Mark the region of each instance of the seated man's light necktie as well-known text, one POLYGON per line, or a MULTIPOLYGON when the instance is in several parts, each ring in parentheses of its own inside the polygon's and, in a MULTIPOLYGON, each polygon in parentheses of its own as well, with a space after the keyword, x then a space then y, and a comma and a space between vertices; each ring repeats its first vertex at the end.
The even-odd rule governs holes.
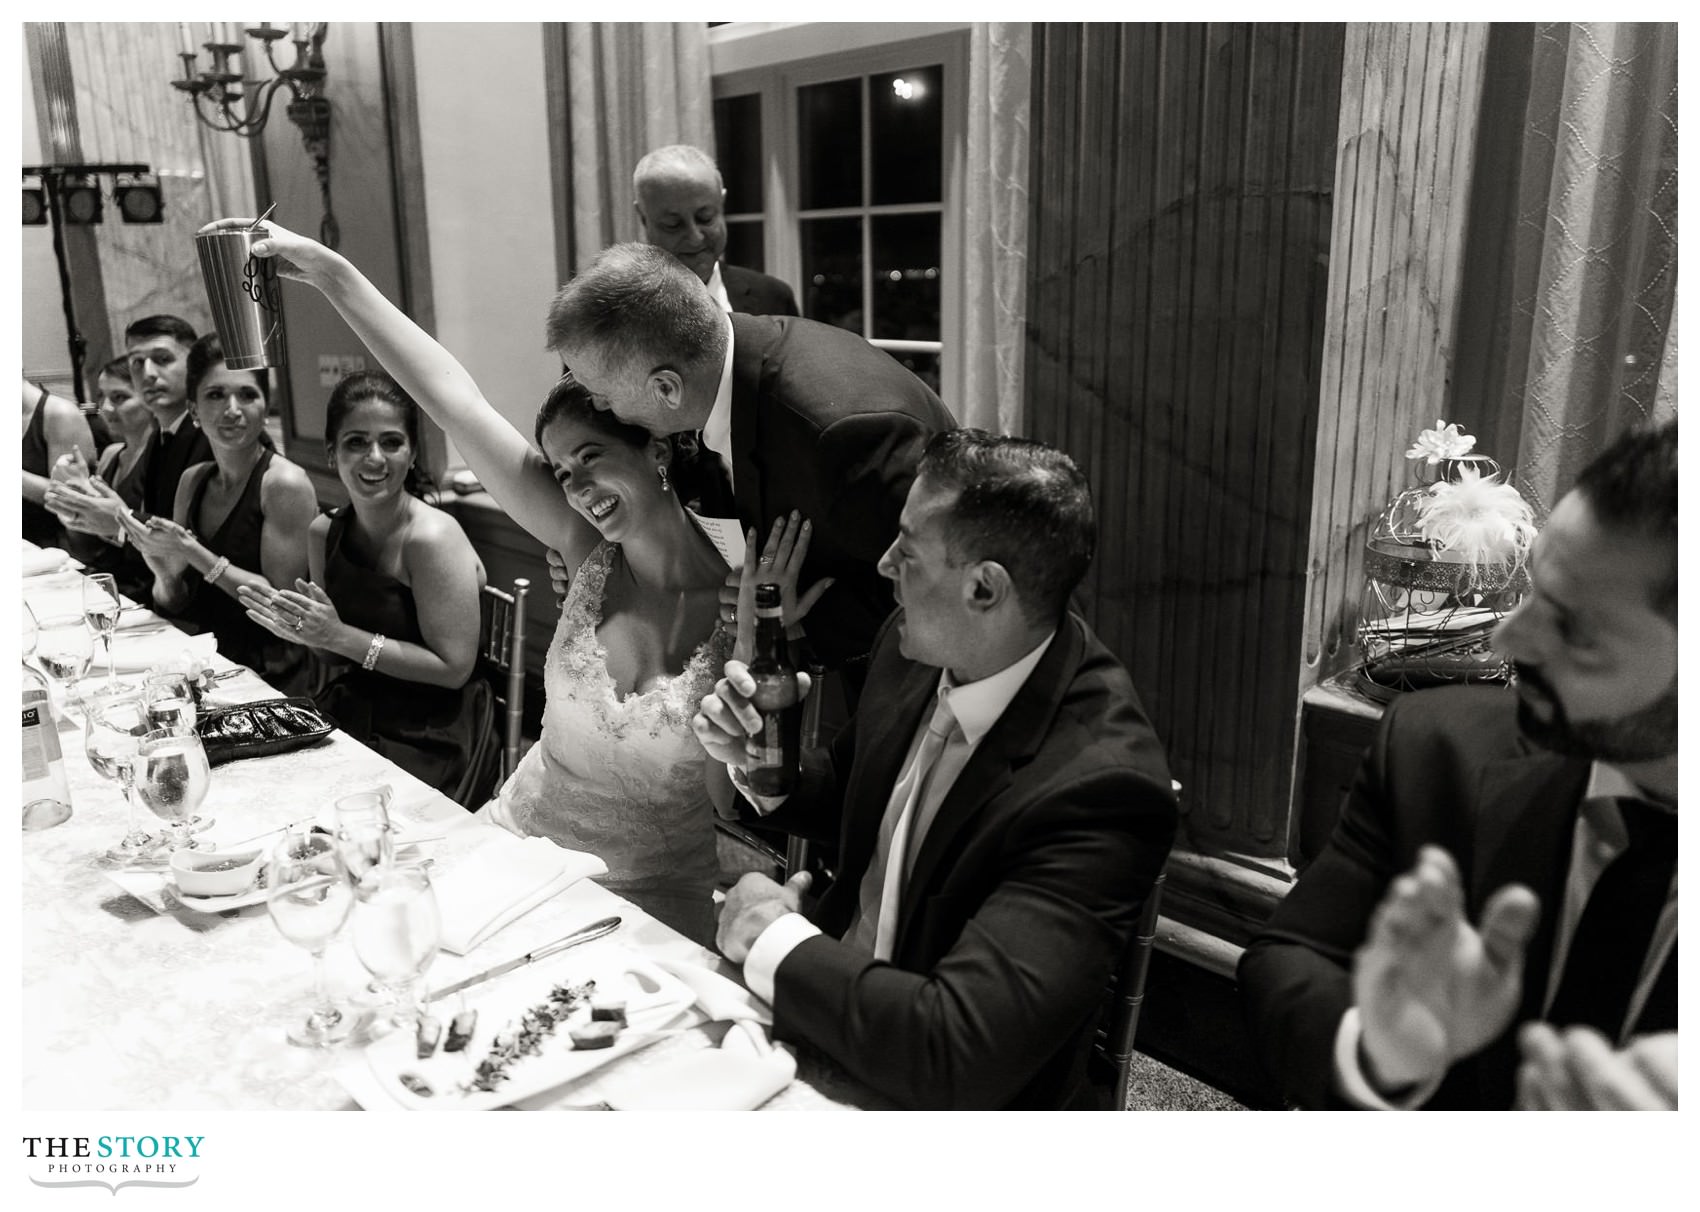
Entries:
POLYGON ((957 723, 949 705, 947 694, 940 693, 925 735, 910 766, 896 783, 881 824, 875 851, 860 884, 858 914, 844 938, 882 961, 891 959, 898 917, 898 905, 915 820, 919 817, 931 775, 951 735, 957 731, 957 723))

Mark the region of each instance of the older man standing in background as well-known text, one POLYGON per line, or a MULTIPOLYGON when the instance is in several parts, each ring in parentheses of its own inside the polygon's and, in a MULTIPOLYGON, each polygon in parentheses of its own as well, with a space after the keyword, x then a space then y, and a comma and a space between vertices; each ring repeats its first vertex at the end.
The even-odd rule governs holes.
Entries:
POLYGON ((671 253, 703 281, 723 311, 759 315, 800 315, 793 293, 785 282, 768 274, 722 262, 728 233, 723 212, 726 189, 715 161, 693 145, 673 145, 649 151, 639 162, 633 174, 634 205, 642 230, 642 241, 671 253))

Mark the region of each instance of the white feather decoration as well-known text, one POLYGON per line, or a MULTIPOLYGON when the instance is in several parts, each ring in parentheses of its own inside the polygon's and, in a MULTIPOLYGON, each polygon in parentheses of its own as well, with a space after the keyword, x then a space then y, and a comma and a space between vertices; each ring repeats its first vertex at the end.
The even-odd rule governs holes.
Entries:
POLYGON ((1466 464, 1458 469, 1458 482, 1435 482, 1419 505, 1421 536, 1437 549, 1458 553, 1469 567, 1472 582, 1478 580, 1485 566, 1507 565, 1520 569, 1537 532, 1531 509, 1515 488, 1499 481, 1497 476, 1483 476, 1474 468, 1466 464))

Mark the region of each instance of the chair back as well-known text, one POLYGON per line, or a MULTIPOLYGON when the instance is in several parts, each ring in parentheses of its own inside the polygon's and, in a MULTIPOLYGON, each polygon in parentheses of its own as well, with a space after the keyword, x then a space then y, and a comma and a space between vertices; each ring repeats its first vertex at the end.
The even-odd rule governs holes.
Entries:
POLYGON ((525 602, 530 584, 528 578, 515 578, 511 592, 487 584, 481 591, 481 622, 478 662, 489 681, 499 713, 497 717, 502 737, 500 776, 503 781, 516 769, 520 754, 524 699, 525 602))

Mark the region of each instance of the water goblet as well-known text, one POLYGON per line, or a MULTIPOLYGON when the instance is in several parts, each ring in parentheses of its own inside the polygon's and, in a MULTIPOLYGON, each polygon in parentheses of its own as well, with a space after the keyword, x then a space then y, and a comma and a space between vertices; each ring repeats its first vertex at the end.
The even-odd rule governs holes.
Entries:
POLYGON ((117 625, 122 607, 122 600, 112 574, 97 573, 85 576, 82 583, 83 617, 91 633, 100 637, 104 647, 108 677, 115 680, 116 674, 112 658, 112 637, 117 625))
POLYGON ((292 943, 309 951, 315 961, 315 1000, 305 1017, 295 1021, 286 1035, 290 1043, 308 1047, 323 1047, 347 1037, 354 1025, 351 1016, 344 1014, 328 993, 324 957, 328 944, 346 922, 354 903, 353 891, 334 839, 303 824, 288 827, 273 851, 269 873, 268 912, 280 932, 292 943))
POLYGON ((66 698, 75 700, 79 681, 88 671, 93 655, 92 638, 82 615, 65 614, 52 616, 38 620, 35 654, 38 663, 49 676, 64 685, 66 698))
POLYGON ((210 787, 210 769, 200 737, 192 732, 186 735, 162 731, 151 731, 140 740, 135 759, 135 784, 145 805, 166 823, 167 850, 212 848, 192 838, 186 824, 203 801, 210 787))
POLYGON ((369 872, 391 865, 394 855, 393 831, 388 816, 390 792, 388 786, 339 797, 335 802, 336 837, 351 878, 357 887, 369 872))
POLYGON ((194 696, 186 674, 179 671, 154 671, 147 676, 142 686, 142 697, 150 723, 155 730, 186 734, 194 731, 197 718, 194 696))
POLYGON ((441 937, 441 923, 427 863, 374 868, 357 888, 353 922, 353 940, 356 956, 372 975, 395 993, 396 1007, 391 1022, 398 1027, 414 1024, 424 1013, 424 993, 421 979, 437 953, 441 937))
POLYGON ((23 658, 26 663, 36 650, 38 633, 38 625, 36 617, 30 605, 26 602, 21 604, 21 622, 23 653, 23 658))
POLYGON ((116 691, 93 697, 85 705, 85 752, 96 773, 119 784, 126 806, 127 827, 123 838, 102 854, 101 861, 108 865, 123 867, 142 862, 151 857, 162 840, 138 827, 134 798, 134 763, 140 740, 150 732, 144 708, 134 692, 116 691))

